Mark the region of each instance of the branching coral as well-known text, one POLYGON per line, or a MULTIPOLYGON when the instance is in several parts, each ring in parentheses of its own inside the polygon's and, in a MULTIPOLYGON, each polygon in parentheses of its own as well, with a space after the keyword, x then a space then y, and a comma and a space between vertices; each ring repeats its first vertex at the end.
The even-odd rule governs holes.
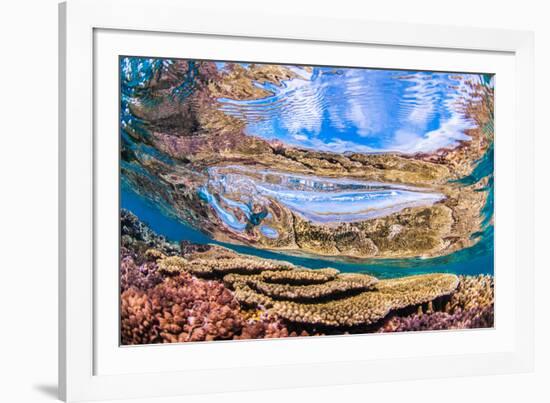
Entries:
POLYGON ((253 320, 247 320, 244 324, 240 334, 234 337, 237 339, 247 339, 270 338, 292 337, 300 335, 301 336, 308 336, 307 332, 304 331, 299 334, 294 331, 289 331, 286 325, 281 320, 268 315, 265 313, 261 313, 257 319, 253 320))
POLYGON ((182 274, 175 277, 168 278, 156 286, 146 291, 139 290, 132 288, 123 292, 121 306, 122 344, 139 344, 165 342, 177 342, 228 339, 240 334, 245 323, 241 314, 239 305, 230 291, 219 282, 200 280, 188 274, 182 274))
POLYGON ((164 342, 178 342, 223 339, 231 339, 239 332, 243 325, 238 303, 224 286, 218 282, 199 280, 188 274, 184 274, 167 279, 161 284, 151 289, 148 295, 155 313, 155 317, 158 322, 160 335, 164 342))
POLYGON ((121 298, 121 343, 124 345, 157 343, 160 341, 159 328, 154 317, 154 310, 153 305, 145 292, 134 288, 130 288, 122 293, 121 298))
POLYGON ((492 307, 476 308, 464 311, 459 310, 452 314, 445 312, 435 312, 428 314, 415 314, 403 317, 397 316, 393 317, 381 327, 380 332, 395 332, 410 331, 433 330, 463 329, 472 328, 489 328, 493 326, 494 322, 494 311, 492 307))
POLYGON ((480 275, 476 276, 460 276, 460 284, 456 292, 452 296, 450 303, 449 309, 452 313, 458 309, 467 310, 478 307, 483 308, 493 306, 494 302, 494 277, 487 275, 480 275))
POLYGON ((145 260, 145 261, 130 250, 122 246, 120 253, 120 282, 121 290, 126 290, 132 287, 142 290, 146 290, 154 286, 162 281, 162 277, 157 270, 157 266, 155 262, 145 260), (143 261, 141 264, 135 263, 140 260, 143 261))

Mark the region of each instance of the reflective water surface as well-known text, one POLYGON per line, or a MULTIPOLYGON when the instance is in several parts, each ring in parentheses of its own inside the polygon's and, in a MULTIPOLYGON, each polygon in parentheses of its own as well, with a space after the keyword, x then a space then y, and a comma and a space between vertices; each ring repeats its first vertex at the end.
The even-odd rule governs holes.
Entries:
POLYGON ((454 147, 460 141, 469 139, 465 131, 476 125, 461 112, 460 101, 469 90, 464 83, 483 79, 480 75, 367 69, 319 67, 308 69, 295 66, 287 66, 296 74, 296 78, 285 81, 279 86, 268 83, 256 82, 257 86, 274 94, 261 99, 249 100, 220 99, 222 110, 229 114, 243 118, 247 123, 247 131, 251 134, 297 146, 332 152, 380 152, 395 151, 407 153, 434 151, 442 147, 454 147))
MULTIPOLYGON (((336 223, 360 221, 384 216, 401 210, 408 207, 430 205, 443 199, 444 195, 408 186, 387 184, 346 179, 339 179, 300 175, 273 171, 253 171, 245 168, 231 167, 226 169, 210 168, 208 185, 200 189, 200 194, 215 210, 224 223, 233 230, 243 231, 249 223, 240 221, 230 210, 238 209, 250 221, 253 215, 252 206, 268 206, 273 198, 295 212, 314 223, 336 223)), ((262 231, 266 236, 275 237, 275 232, 264 228, 262 231)))
MULTIPOLYGON (((253 229, 258 236, 275 242, 285 234, 272 212, 279 205, 315 226, 333 227, 387 217, 407 209, 447 204, 452 208, 451 195, 439 189, 439 185, 468 187, 470 192, 483 192, 486 197, 480 208, 480 226, 469 238, 476 242, 448 255, 434 258, 374 259, 357 260, 316 256, 298 251, 276 252, 237 243, 221 243, 243 253, 286 259, 310 268, 326 267, 327 262, 343 271, 365 271, 384 277, 439 271, 462 273, 493 273, 493 171, 492 120, 481 129, 473 113, 465 107, 480 98, 473 90, 477 86, 493 89, 494 81, 491 75, 315 66, 283 66, 285 77, 272 78, 273 72, 252 75, 255 64, 129 57, 120 61, 121 87, 120 124, 121 148, 121 207, 130 209, 157 231, 175 242, 184 239, 199 243, 220 242, 200 224, 201 212, 210 211, 227 233, 246 234, 253 229), (238 122, 245 134, 275 146, 346 156, 356 153, 367 155, 396 154, 394 162, 379 167, 375 164, 364 169, 367 176, 372 169, 404 169, 396 156, 405 155, 428 166, 433 163, 455 168, 468 162, 474 169, 459 169, 435 187, 425 180, 412 185, 397 174, 392 182, 374 181, 348 177, 334 161, 322 160, 331 167, 319 166, 319 159, 302 162, 307 169, 298 172, 289 164, 268 168, 272 160, 254 150, 234 151, 245 142, 240 137, 230 138, 238 129, 227 126, 238 122), (473 129, 489 133, 483 145, 487 150, 473 161, 443 161, 442 155, 471 141, 473 129), (233 91, 223 78, 235 73, 235 87, 246 78, 253 83, 246 91, 233 91), (193 172, 193 178, 178 177, 180 187, 166 181, 165 177, 182 172, 193 172), (261 96, 253 95, 254 88, 263 91, 261 96)), ((452 212, 457 217, 463 206, 452 212)))

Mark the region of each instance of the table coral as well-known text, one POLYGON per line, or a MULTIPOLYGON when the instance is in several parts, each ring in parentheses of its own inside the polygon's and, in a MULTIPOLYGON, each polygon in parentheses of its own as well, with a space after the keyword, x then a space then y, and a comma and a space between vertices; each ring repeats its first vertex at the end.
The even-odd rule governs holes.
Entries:
POLYGON ((174 256, 170 257, 165 257, 158 260, 159 270, 166 273, 173 273, 186 272, 198 275, 221 275, 231 273, 254 274, 266 271, 291 270, 294 266, 292 264, 282 261, 255 258, 243 256, 237 257, 209 259, 198 258, 190 260, 187 260, 179 256, 174 256))
POLYGON ((329 268, 328 268, 314 270, 308 269, 297 269, 290 271, 265 271, 261 273, 260 278, 265 281, 271 283, 276 283, 292 285, 320 284, 335 279, 339 273, 339 270, 329 268))
POLYGON ((255 279, 234 282, 235 296, 242 303, 250 305, 258 305, 265 306, 269 312, 289 321, 307 324, 317 324, 325 326, 351 326, 371 324, 385 317, 390 311, 427 302, 444 295, 452 293, 458 285, 459 279, 453 274, 429 274, 389 280, 379 280, 374 289, 355 295, 326 301, 324 297, 304 303, 288 300, 277 300, 249 283, 254 284, 255 279))
POLYGON ((494 277, 487 275, 480 275, 476 276, 459 276, 460 282, 455 292, 450 297, 442 311, 419 312, 403 316, 397 315, 389 318, 378 331, 383 332, 393 332, 427 330, 438 330, 480 328, 491 328, 494 324, 494 277))
POLYGON ((371 276, 363 275, 340 275, 339 277, 321 284, 295 285, 272 283, 266 282, 256 278, 247 280, 247 284, 256 291, 274 299, 292 300, 301 301, 317 301, 328 298, 332 298, 371 289, 377 280, 371 276))

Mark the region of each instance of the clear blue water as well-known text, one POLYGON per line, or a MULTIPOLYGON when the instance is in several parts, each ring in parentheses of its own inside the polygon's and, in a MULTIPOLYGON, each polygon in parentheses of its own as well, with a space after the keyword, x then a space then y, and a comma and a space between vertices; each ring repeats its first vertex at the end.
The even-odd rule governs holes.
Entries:
POLYGON ((443 147, 455 147, 459 141, 469 139, 465 131, 476 126, 462 114, 458 101, 469 91, 464 82, 485 82, 491 79, 484 75, 348 68, 314 67, 311 72, 297 66, 288 66, 298 77, 285 81, 279 86, 268 83, 256 82, 257 86, 270 91, 273 95, 262 99, 248 100, 219 99, 222 111, 246 120, 248 133, 295 146, 334 152, 431 152, 443 147))

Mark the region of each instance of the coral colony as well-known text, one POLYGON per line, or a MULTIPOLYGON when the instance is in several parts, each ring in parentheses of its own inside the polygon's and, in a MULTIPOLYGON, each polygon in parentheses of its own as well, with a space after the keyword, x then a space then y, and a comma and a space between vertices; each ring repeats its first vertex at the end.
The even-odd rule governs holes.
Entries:
POLYGON ((120 245, 121 341, 123 345, 434 330, 489 328, 494 326, 493 119, 494 79, 492 75, 221 62, 130 57, 120 57, 120 199, 121 241, 120 245))

